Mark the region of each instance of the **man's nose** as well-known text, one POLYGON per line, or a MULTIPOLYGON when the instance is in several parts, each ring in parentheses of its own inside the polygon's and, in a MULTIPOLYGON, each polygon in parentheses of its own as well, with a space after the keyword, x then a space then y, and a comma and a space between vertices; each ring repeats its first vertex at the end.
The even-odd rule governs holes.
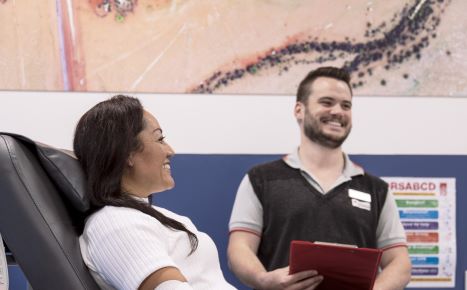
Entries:
POLYGON ((334 104, 336 105, 332 106, 331 111, 330 110, 331 114, 335 115, 340 114, 344 111, 343 110, 342 107, 338 104, 334 104))

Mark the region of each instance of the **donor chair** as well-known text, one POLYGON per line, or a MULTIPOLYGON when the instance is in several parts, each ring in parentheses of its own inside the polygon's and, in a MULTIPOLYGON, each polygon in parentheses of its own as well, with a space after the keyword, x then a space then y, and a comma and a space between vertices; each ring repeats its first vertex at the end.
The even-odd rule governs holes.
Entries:
POLYGON ((35 142, 23 136, 7 133, 0 133, 0 232, 6 244, 34 290, 62 290, 99 289, 82 260, 80 252, 78 238, 82 230, 84 215, 89 208, 89 203, 84 196, 84 175, 77 160, 70 153, 35 142))

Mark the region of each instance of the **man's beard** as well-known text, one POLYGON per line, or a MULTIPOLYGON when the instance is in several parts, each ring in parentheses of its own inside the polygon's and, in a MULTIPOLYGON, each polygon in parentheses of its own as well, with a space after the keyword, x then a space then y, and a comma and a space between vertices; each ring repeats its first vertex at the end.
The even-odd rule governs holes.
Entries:
MULTIPOLYGON (((304 132, 307 137, 312 141, 318 144, 328 148, 334 149, 340 147, 346 139, 349 134, 351 130, 351 127, 348 128, 346 133, 342 136, 337 136, 331 135, 324 133, 320 127, 320 121, 316 118, 311 115, 307 108, 305 112, 304 125, 304 132)), ((329 117, 329 121, 333 120, 333 117, 329 117)), ((340 122, 339 118, 334 118, 335 120, 340 122)), ((344 125, 346 124, 344 121, 344 125)))

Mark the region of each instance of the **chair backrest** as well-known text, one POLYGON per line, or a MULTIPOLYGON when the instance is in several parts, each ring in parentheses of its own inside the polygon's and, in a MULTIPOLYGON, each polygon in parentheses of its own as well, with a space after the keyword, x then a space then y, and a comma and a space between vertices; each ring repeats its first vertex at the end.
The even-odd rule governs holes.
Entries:
POLYGON ((77 160, 59 150, 36 143, 22 136, 6 133, 0 133, 0 231, 5 242, 34 290, 75 289, 99 289, 82 260, 80 252, 78 238, 83 222, 84 213, 89 206, 84 196, 84 177, 77 160))

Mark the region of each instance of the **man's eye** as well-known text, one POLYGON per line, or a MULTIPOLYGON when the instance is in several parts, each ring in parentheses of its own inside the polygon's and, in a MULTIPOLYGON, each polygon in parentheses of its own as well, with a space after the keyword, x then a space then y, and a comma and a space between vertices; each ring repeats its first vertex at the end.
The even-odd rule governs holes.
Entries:
POLYGON ((345 110, 350 110, 352 107, 352 105, 348 103, 344 103, 343 105, 342 103, 342 108, 345 110))
POLYGON ((165 144, 165 138, 167 137, 163 136, 161 137, 157 140, 158 142, 163 144, 164 142, 165 144))

